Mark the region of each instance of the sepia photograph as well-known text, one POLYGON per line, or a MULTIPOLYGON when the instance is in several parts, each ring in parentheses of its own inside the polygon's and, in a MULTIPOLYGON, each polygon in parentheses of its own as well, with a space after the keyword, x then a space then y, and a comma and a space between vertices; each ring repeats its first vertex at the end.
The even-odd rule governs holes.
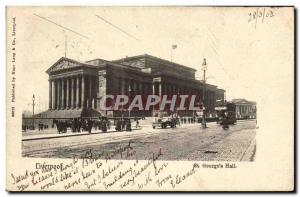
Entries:
MULTIPOLYGON (((39 59, 30 59, 42 72, 34 71, 45 85, 26 93, 28 101, 22 114, 22 153, 23 157, 69 158, 81 156, 90 148, 94 155, 109 155, 117 145, 121 147, 130 144, 130 149, 134 149, 135 153, 123 158, 118 155, 117 159, 144 159, 144 152, 156 152, 159 146, 164 153, 161 159, 168 160, 184 160, 253 161, 255 157, 255 135, 257 126, 255 97, 233 87, 227 79, 237 72, 223 66, 220 51, 222 40, 220 33, 212 30, 214 24, 180 27, 178 23, 168 24, 172 28, 161 36, 175 35, 160 45, 166 51, 156 52, 159 57, 154 56, 149 49, 145 51, 145 45, 151 47, 152 39, 149 34, 153 34, 164 27, 165 23, 158 23, 156 17, 145 20, 138 20, 134 17, 120 24, 105 18, 105 9, 102 17, 98 14, 84 19, 91 21, 79 32, 69 28, 67 24, 69 20, 65 15, 63 23, 56 22, 55 19, 35 13, 30 17, 35 26, 31 33, 40 35, 42 47, 33 46, 38 51, 47 46, 54 55, 46 58, 55 60, 47 65, 39 59), (206 41, 206 47, 200 45, 188 46, 181 38, 190 34, 201 42, 206 41), (111 60, 111 55, 105 59, 104 54, 112 50, 111 45, 116 45, 115 59, 111 60), (104 34, 111 32, 110 38, 100 38, 95 35, 101 29, 104 34), (135 48, 134 52, 124 50, 130 42, 135 48), (189 54, 188 50, 197 50, 199 54, 189 54), (96 39, 99 47, 91 45, 96 39), (152 26, 142 24, 154 22, 152 26), (98 49, 107 52, 97 53, 98 49), (105 45, 100 43, 107 39, 105 45), (44 43, 43 38, 49 42, 44 43), (187 55, 183 56, 180 51, 187 55)), ((190 12, 184 9, 177 9, 190 15, 201 18, 202 12, 190 12)), ((272 9, 267 9, 268 19, 274 16, 272 9)), ((140 10, 150 16, 154 9, 140 10)), ((62 14, 73 17, 70 13, 67 8, 62 14)), ((115 9, 118 15, 122 15, 122 8, 115 9)), ((57 13, 52 17, 60 18, 57 13)), ((160 10, 172 14, 172 11, 160 10)))
POLYGON ((7 49, 7 186, 14 191, 175 191, 200 191, 293 190, 294 72, 294 7, 244 7, 134 6, 130 7, 44 6, 7 6, 6 11, 7 49), (270 167, 268 171, 262 170, 274 161, 276 153, 281 147, 282 153, 277 155, 277 160, 286 163, 287 169, 273 178, 282 183, 273 182, 270 186, 258 185, 270 176, 269 172, 279 171, 276 167, 270 167), (230 183, 240 180, 245 172, 250 173, 249 180, 230 187, 230 183), (215 185, 210 183, 217 177, 228 177, 228 184, 223 185, 220 179, 215 185), (261 171, 269 174, 256 183, 252 182, 261 171), (228 175, 228 171, 235 171, 238 175, 235 181, 235 175, 228 175), (15 161, 22 162, 25 166, 15 166, 15 161), (209 183, 203 182, 204 177, 209 177, 209 183), (247 169, 254 168, 255 172, 247 169))

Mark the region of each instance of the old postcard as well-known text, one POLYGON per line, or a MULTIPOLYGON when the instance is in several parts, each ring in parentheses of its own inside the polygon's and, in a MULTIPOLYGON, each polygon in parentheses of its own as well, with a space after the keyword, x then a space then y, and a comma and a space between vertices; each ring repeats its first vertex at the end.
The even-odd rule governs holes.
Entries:
POLYGON ((191 7, 187 6, 143 7, 71 7, 66 6, 46 7, 21 7, 8 6, 6 10, 7 72, 6 76, 7 98, 7 153, 6 186, 8 191, 294 191, 294 39, 294 7, 191 7))

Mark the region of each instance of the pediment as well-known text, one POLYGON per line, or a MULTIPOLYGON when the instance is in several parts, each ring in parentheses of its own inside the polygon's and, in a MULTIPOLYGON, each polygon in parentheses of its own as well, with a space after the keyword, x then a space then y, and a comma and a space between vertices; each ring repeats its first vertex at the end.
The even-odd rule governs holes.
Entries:
POLYGON ((62 70, 64 70, 68 69, 82 66, 83 65, 79 62, 66 58, 61 58, 45 72, 49 73, 54 72, 62 70))

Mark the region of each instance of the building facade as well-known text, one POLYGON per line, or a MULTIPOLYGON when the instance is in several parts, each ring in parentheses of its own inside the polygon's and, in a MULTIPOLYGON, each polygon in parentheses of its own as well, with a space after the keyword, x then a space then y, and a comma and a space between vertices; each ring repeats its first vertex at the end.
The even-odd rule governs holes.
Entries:
MULTIPOLYGON (((185 66, 146 54, 144 55, 134 56, 112 61, 97 59, 84 62, 80 62, 69 58, 62 57, 45 72, 49 75, 49 110, 38 115, 38 117, 55 118, 89 117, 103 115, 111 117, 117 117, 126 114, 132 116, 151 116, 154 114, 153 110, 143 111, 133 110, 130 112, 125 110, 113 111, 102 111, 100 108, 100 100, 109 94, 112 95, 124 94, 129 95, 169 95, 180 94, 197 95, 196 103, 202 102, 203 84, 200 80, 195 80, 195 74, 196 70, 185 66)), ((212 84, 206 84, 205 93, 205 107, 207 112, 213 112, 217 100, 224 102, 224 95, 225 91, 212 84)), ((187 112, 177 112, 180 113, 189 113, 187 112)))
POLYGON ((256 111, 256 102, 249 101, 245 99, 233 99, 232 101, 236 106, 236 118, 239 119, 255 119, 257 118, 256 111))

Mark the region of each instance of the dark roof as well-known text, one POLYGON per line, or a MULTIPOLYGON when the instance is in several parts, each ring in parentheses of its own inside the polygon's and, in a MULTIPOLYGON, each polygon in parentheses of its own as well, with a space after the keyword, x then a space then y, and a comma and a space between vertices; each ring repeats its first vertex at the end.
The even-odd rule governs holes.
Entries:
POLYGON ((225 92, 226 90, 219 88, 217 88, 217 91, 221 92, 225 92))
POLYGON ((109 62, 109 61, 102 59, 99 58, 91 60, 84 62, 88 64, 97 66, 102 64, 105 63, 109 62))
POLYGON ((156 57, 151 55, 145 54, 142 55, 139 55, 135 56, 127 57, 111 61, 114 62, 116 62, 120 63, 126 61, 135 60, 133 59, 138 59, 147 58, 158 61, 171 65, 195 72, 197 70, 174 62, 171 62, 171 61, 156 57))
POLYGON ((236 103, 240 104, 244 104, 249 103, 253 104, 257 103, 253 101, 249 101, 245 99, 241 98, 236 98, 238 99, 232 99, 231 103, 232 102, 234 103, 238 104, 236 103))
POLYGON ((123 68, 127 69, 141 72, 141 69, 128 65, 124 65, 119 63, 109 62, 109 61, 107 62, 102 64, 97 67, 101 67, 105 65, 114 66, 114 67, 123 68))
POLYGON ((71 62, 79 65, 85 67, 92 68, 96 68, 103 65, 108 64, 120 67, 124 67, 125 66, 132 69, 137 70, 137 68, 133 66, 127 65, 123 65, 122 62, 137 59, 147 58, 157 61, 180 68, 194 72, 196 71, 195 69, 185 66, 163 59, 150 55, 146 54, 142 54, 144 55, 140 55, 128 57, 116 60, 110 61, 98 58, 96 59, 90 60, 83 62, 76 60, 71 59, 66 57, 62 57, 51 66, 46 72, 47 73, 51 72, 52 69, 63 60, 71 62))

